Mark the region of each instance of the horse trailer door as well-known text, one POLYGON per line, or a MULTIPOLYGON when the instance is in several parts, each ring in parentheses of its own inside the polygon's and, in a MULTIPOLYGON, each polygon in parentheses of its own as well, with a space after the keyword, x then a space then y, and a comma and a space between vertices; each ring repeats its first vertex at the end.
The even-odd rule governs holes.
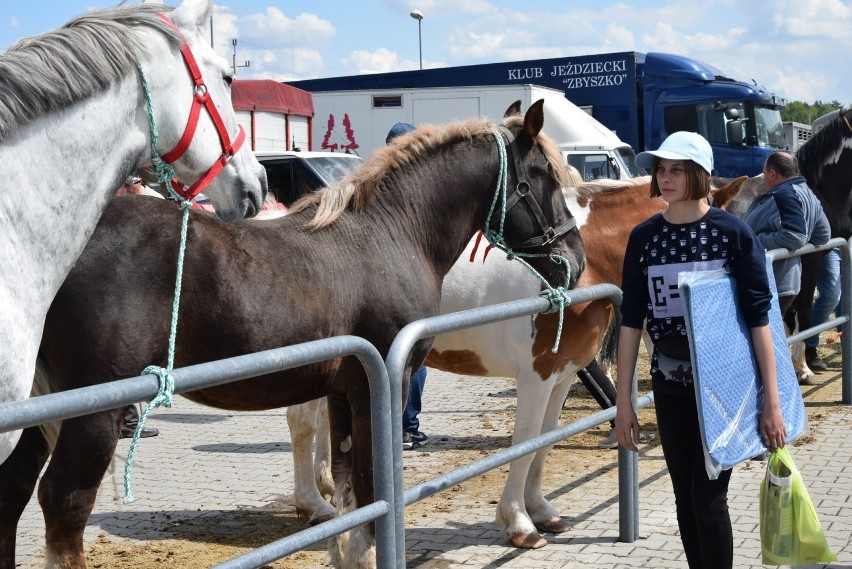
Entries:
POLYGON ((286 116, 282 113, 277 113, 261 111, 255 111, 255 150, 259 151, 270 150, 285 150, 288 148, 286 142, 286 116))
POLYGON ((288 115, 287 119, 289 123, 290 141, 290 150, 312 150, 309 146, 309 136, 308 117, 293 115, 288 115))

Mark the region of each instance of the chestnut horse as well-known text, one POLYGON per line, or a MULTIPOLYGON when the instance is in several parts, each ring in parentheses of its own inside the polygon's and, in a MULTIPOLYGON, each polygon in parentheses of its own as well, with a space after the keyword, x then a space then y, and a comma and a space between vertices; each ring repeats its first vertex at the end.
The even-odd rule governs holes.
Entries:
MULTIPOLYGON (((589 364, 601 350, 613 321, 613 308, 609 300, 600 300, 570 306, 565 310, 563 330, 557 353, 550 352, 556 338, 558 314, 539 314, 535 320, 536 338, 530 338, 530 320, 520 318, 437 336, 425 363, 430 367, 468 376, 516 377, 517 402, 512 444, 518 444, 557 427, 562 406, 577 372, 589 364)), ((649 199, 650 176, 629 180, 598 180, 565 190, 566 201, 577 219, 586 252, 586 269, 580 280, 581 287, 610 282, 620 286, 624 253, 630 231, 640 222, 665 209, 666 203, 660 198, 649 199)), ((537 296, 541 287, 526 269, 495 251, 485 256, 485 248, 474 238, 442 282, 441 314, 537 296)), ((568 523, 544 496, 541 486, 544 466, 549 447, 513 461, 495 516, 503 534, 517 548, 539 548, 547 543, 540 532, 560 533, 569 529, 568 523)), ((287 413, 294 449, 297 509, 311 521, 328 517, 331 507, 323 501, 310 474, 310 444, 313 433, 304 430, 322 427, 321 401, 289 408, 287 413)), ((736 196, 747 177, 742 177, 713 193, 714 205, 724 207, 736 196)), ((316 475, 320 481, 327 443, 318 437, 316 475)), ((613 345, 604 347, 603 359, 608 359, 613 345)))
MULTIPOLYGON (((418 129, 380 150, 346 180, 297 202, 286 217, 260 222, 247 221, 227 224, 205 213, 195 214, 189 227, 175 360, 178 367, 339 335, 356 335, 370 341, 384 357, 398 331, 411 321, 438 314, 442 280, 478 228, 503 229, 506 243, 539 255, 529 261, 552 284, 573 287, 583 270, 584 258, 581 238, 560 191, 567 179, 557 147, 540 132, 545 121, 540 100, 521 118, 516 103, 498 128, 483 118, 418 129)), ((175 266, 161 259, 177 257, 180 212, 165 201, 136 196, 114 199, 48 313, 39 359, 45 374, 45 391, 59 391, 138 375, 145 366, 166 361, 175 266), (115 250, 131 252, 116 259, 115 250)), ((364 370, 355 357, 345 357, 185 394, 192 401, 223 409, 256 410, 278 408, 328 396, 336 503, 361 506, 374 502, 373 490, 369 387, 364 370)), ((64 421, 37 494, 45 517, 48 561, 65 569, 85 567, 82 536, 101 481, 116 446, 123 417, 120 408, 64 421)), ((51 449, 41 430, 27 428, 11 456, 0 468, 0 567, 14 567, 15 528, 51 449)), ((350 568, 376 565, 372 524, 355 529, 352 537, 332 544, 333 562, 350 568)), ((419 366, 432 345, 426 339, 413 349, 411 366, 419 366)))

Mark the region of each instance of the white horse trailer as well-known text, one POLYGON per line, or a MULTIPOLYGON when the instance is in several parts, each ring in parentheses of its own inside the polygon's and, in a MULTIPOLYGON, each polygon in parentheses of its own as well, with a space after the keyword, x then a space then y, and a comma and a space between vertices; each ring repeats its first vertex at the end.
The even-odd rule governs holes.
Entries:
POLYGON ((475 116, 487 117, 498 123, 509 106, 520 99, 522 112, 539 99, 545 99, 545 132, 557 142, 567 162, 578 169, 586 182, 598 178, 628 179, 645 173, 635 165, 633 149, 585 111, 568 101, 561 90, 526 84, 493 86, 387 89, 317 92, 313 93, 315 116, 312 126, 312 136, 316 150, 356 153, 365 159, 376 149, 385 145, 388 132, 396 122, 406 122, 416 126, 424 124, 439 124, 475 116))

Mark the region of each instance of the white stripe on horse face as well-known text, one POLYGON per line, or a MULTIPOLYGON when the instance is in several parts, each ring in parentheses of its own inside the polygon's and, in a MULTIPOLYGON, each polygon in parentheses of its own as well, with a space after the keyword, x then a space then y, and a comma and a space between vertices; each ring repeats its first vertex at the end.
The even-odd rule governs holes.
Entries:
POLYGON ((591 203, 593 198, 589 197, 586 198, 586 206, 582 207, 578 204, 576 192, 569 189, 563 188, 563 193, 568 209, 570 210, 576 221, 578 229, 581 229, 587 222, 590 212, 591 203))

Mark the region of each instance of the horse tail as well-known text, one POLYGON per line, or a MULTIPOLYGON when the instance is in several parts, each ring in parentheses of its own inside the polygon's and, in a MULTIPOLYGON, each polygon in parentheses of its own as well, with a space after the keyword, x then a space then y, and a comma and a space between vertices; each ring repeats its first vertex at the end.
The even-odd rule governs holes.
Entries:
MULTIPOLYGON (((46 364, 41 358, 37 358, 33 384, 31 392, 31 397, 35 397, 52 393, 52 376, 49 369, 46 364)), ((52 454, 57 442, 62 421, 54 421, 56 422, 45 423, 38 425, 47 443, 52 454)))
POLYGON ((616 328, 616 323, 614 318, 610 323, 607 329, 601 350, 599 355, 601 367, 606 370, 610 370, 615 362, 617 353, 618 337, 618 331, 616 328))

